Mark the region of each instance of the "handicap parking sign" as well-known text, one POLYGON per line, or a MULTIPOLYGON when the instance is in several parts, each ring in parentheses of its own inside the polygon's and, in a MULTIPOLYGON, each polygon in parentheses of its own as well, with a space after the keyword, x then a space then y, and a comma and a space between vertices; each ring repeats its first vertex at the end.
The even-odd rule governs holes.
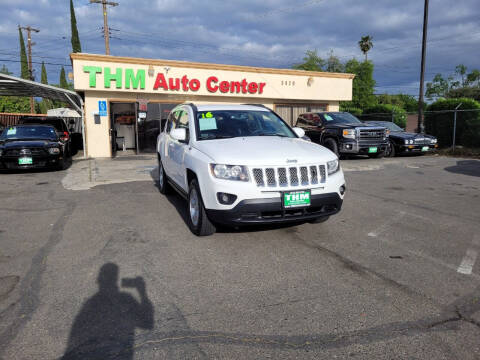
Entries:
POLYGON ((107 105, 106 101, 104 101, 100 100, 99 102, 98 100, 98 110, 99 116, 107 116, 107 105))

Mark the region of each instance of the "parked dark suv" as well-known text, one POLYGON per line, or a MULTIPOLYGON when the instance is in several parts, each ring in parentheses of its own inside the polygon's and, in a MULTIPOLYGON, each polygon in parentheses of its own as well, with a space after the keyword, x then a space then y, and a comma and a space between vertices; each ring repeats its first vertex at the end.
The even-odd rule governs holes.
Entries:
POLYGON ((67 156, 74 155, 72 150, 72 145, 71 134, 64 119, 57 117, 24 117, 19 119, 18 124, 29 124, 50 125, 54 127, 59 138, 61 142, 65 144, 65 152, 67 156))
POLYGON ((341 155, 356 154, 366 155, 377 158, 383 157, 389 143, 386 129, 381 126, 374 127, 366 125, 350 113, 346 112, 312 112, 302 114, 297 118, 296 126, 304 129, 308 137, 314 142, 326 147, 339 156, 341 155))

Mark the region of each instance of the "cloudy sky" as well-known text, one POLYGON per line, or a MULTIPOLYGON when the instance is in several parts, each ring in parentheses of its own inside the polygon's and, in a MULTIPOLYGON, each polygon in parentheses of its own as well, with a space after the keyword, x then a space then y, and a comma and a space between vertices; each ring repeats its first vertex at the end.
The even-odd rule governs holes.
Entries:
MULTIPOLYGON (((343 62, 352 58, 363 59, 357 43, 362 35, 372 35, 374 46, 368 55, 375 65, 376 92, 418 94, 423 12, 423 0, 248 0, 234 1, 216 0, 200 1, 186 0, 117 0, 120 5, 109 9, 109 26, 112 30, 111 55, 208 62, 281 68, 290 68, 293 64, 301 62, 306 50, 317 49, 320 56, 327 57, 332 50, 343 62)), ((60 68, 63 63, 67 71, 71 68, 68 54, 71 50, 69 0, 0 0, 2 19, 0 23, 0 68, 4 63, 15 75, 19 74, 19 59, 18 24, 38 28, 41 32, 33 34, 33 57, 36 79, 40 78, 40 62, 45 61, 50 82, 58 82, 60 68)), ((426 80, 431 80, 436 73, 451 74, 457 64, 465 64, 469 69, 480 68, 480 8, 478 0, 430 0, 426 80)), ((78 26, 83 52, 103 54, 105 50, 102 32, 103 21, 100 4, 89 4, 89 0, 74 0, 78 26)))

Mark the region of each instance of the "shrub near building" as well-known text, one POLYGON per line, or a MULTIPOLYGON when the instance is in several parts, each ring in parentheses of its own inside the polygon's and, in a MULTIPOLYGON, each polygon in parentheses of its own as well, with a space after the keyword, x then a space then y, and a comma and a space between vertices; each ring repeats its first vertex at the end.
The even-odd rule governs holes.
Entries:
POLYGON ((385 121, 392 121, 396 124, 402 128, 406 128, 406 117, 407 119, 406 111, 402 108, 398 106, 389 104, 379 104, 365 109, 364 110, 360 120, 385 121))
POLYGON ((443 147, 451 146, 453 141, 453 134, 454 114, 453 110, 460 104, 459 110, 475 110, 473 111, 460 111, 457 113, 456 144, 462 146, 480 148, 480 103, 472 99, 466 98, 459 98, 457 99, 441 99, 429 105, 425 114, 425 127, 426 133, 437 137, 439 145, 443 147))

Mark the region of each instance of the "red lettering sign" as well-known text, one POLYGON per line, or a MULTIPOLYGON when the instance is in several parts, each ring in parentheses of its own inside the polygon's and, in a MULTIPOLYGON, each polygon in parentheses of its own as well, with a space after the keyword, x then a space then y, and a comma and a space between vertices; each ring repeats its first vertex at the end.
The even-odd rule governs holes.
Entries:
MULTIPOLYGON (((219 91, 222 93, 248 94, 262 94, 266 83, 264 82, 249 82, 245 79, 238 81, 221 81, 215 76, 209 76, 206 81, 206 87, 209 92, 216 93, 219 91)), ((181 90, 186 91, 198 91, 202 85, 198 79, 190 79, 185 75, 180 78, 170 78, 166 79, 163 73, 159 73, 156 78, 153 89, 157 90, 162 87, 165 90, 177 91, 181 90)))

